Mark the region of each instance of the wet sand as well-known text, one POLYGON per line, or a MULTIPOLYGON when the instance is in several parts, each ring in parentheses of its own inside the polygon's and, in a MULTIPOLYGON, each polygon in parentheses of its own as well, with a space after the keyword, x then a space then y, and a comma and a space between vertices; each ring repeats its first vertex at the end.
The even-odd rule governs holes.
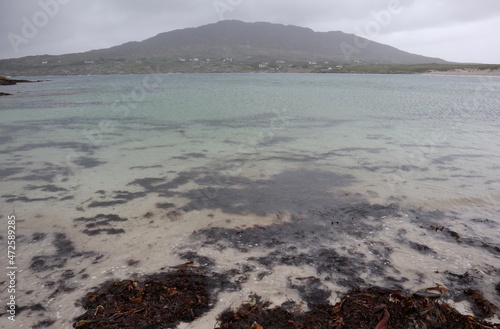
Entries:
MULTIPOLYGON (((41 202, 31 202, 30 211, 39 206, 40 215, 33 213, 35 221, 23 220, 21 214, 27 214, 26 207, 16 208, 18 219, 19 268, 25 268, 18 273, 19 318, 21 323, 39 324, 38 328, 70 325, 75 317, 83 313, 80 299, 108 280, 122 280, 161 272, 189 260, 211 272, 223 274, 231 273, 228 279, 231 284, 219 287, 217 300, 212 311, 190 324, 181 324, 179 328, 203 328, 214 325, 218 314, 228 307, 236 307, 248 300, 250 294, 257 294, 277 305, 293 299, 296 303, 307 301, 312 291, 321 292, 322 302, 336 303, 341 296, 354 287, 377 286, 415 291, 440 283, 449 289, 442 299, 466 314, 473 314, 473 309, 464 292, 468 289, 480 291, 487 299, 498 305, 499 291, 495 290, 499 276, 498 260, 500 249, 495 239, 499 224, 485 218, 462 218, 452 213, 409 208, 395 202, 381 205, 371 203, 361 194, 347 192, 346 184, 352 177, 320 171, 291 170, 267 178, 265 185, 262 181, 232 177, 230 185, 205 199, 195 192, 184 174, 165 179, 149 177, 127 183, 128 192, 123 190, 106 198, 107 192, 96 191, 95 195, 109 201, 89 201, 71 210, 49 213, 41 202), (174 190, 185 196, 169 205, 153 195, 174 190), (474 231, 482 228, 492 234, 478 239, 474 231), (314 277, 318 280, 311 286, 303 277, 314 277), (316 193, 327 188, 321 184, 336 186, 327 192, 316 193), (291 192, 277 196, 274 189, 291 192), (125 204, 111 201, 130 198, 125 204), (70 213, 73 220, 65 220, 70 213), (286 206, 290 211, 279 211, 286 206)), ((55 188, 50 188, 52 194, 62 192, 55 188)))

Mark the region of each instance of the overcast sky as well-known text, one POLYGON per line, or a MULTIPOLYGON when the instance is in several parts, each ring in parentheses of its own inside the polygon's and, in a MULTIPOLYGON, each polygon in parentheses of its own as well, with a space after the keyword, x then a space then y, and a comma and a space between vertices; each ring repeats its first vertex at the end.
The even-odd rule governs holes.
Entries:
POLYGON ((250 22, 263 21, 309 27, 316 31, 340 31, 356 34, 410 52, 459 62, 500 63, 500 0, 310 0, 306 1, 298 0, 1 0, 0 23, 0 59, 45 54, 59 54, 111 47, 130 41, 141 41, 162 32, 213 23, 223 19, 236 19, 250 22))

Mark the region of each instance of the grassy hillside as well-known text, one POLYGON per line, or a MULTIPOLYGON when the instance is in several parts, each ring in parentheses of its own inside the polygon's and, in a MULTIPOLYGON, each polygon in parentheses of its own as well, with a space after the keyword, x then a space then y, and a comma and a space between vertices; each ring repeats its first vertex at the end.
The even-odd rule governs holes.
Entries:
POLYGON ((260 71, 311 71, 332 70, 338 66, 348 67, 371 66, 425 64, 429 63, 446 64, 444 60, 407 53, 398 49, 341 32, 315 32, 307 28, 267 23, 246 23, 239 21, 223 21, 213 24, 163 33, 141 42, 130 42, 106 49, 94 50, 82 53, 53 56, 44 55, 5 60, 0 60, 0 74, 9 75, 32 75, 102 74, 142 73, 155 72, 237 72, 260 71), (362 41, 363 48, 355 48, 356 41, 362 41))

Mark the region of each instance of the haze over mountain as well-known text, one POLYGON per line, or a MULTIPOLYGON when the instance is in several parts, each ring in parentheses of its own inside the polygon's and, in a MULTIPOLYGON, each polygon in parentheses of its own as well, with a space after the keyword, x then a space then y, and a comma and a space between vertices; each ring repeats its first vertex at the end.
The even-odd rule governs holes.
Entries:
POLYGON ((253 23, 231 20, 206 25, 195 28, 188 28, 166 32, 140 42, 130 42, 106 49, 94 50, 82 53, 54 56, 44 55, 4 60, 0 60, 0 74, 9 75, 85 74, 128 73, 139 73, 150 72, 152 67, 158 72, 218 72, 292 68, 318 68, 352 64, 417 64, 434 63, 443 64, 448 63, 441 59, 422 56, 406 52, 350 34, 339 32, 315 32, 309 28, 261 22, 253 23))

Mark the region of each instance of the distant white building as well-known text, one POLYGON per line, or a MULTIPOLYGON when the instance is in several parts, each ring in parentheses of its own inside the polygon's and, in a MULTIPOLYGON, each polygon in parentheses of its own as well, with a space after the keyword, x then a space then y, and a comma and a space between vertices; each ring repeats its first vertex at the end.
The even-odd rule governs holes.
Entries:
POLYGON ((43 61, 40 63, 45 64, 49 63, 47 62, 49 61, 43 61))
POLYGON ((264 62, 259 64, 259 68, 264 68, 268 67, 269 62, 268 64, 268 62, 264 62))
POLYGON ((85 59, 84 64, 92 64, 95 62, 92 60, 86 60, 85 59))

